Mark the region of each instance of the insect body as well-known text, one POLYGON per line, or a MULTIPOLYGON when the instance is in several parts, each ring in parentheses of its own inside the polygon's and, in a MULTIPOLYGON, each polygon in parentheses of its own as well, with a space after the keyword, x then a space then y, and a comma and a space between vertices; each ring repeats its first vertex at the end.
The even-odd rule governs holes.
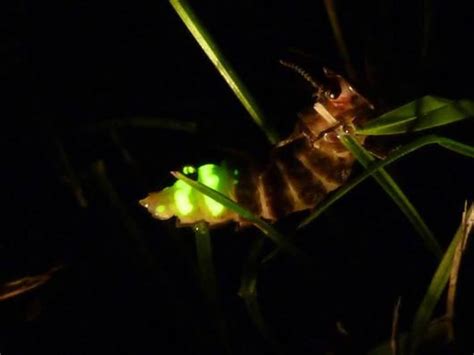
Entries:
MULTIPOLYGON (((271 151, 267 163, 260 166, 247 165, 239 167, 238 172, 224 166, 209 164, 201 166, 197 169, 188 166, 183 169, 184 174, 196 174, 198 181, 222 193, 264 219, 274 221, 290 213, 313 208, 330 192, 342 185, 349 176, 354 159, 351 153, 343 146, 337 137, 342 133, 352 133, 356 125, 364 122, 370 115, 373 107, 363 96, 356 92, 342 76, 326 70, 324 71, 333 89, 315 83, 317 101, 311 110, 301 115, 292 134, 286 139, 276 144, 271 151)), ((152 193, 140 202, 157 219, 167 219, 176 216, 180 223, 185 225, 204 220, 212 225, 231 221, 246 224, 239 216, 215 201, 195 190, 182 181, 177 181, 174 185, 159 192, 152 193)), ((363 143, 365 137, 358 137, 359 142, 363 143)))

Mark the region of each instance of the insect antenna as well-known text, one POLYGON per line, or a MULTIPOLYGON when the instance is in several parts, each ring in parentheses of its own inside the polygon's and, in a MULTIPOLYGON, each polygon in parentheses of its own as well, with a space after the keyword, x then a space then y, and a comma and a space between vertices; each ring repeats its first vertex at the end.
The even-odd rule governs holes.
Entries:
POLYGON ((321 89, 321 85, 320 85, 314 80, 310 74, 296 64, 282 60, 280 60, 279 63, 284 66, 294 71, 303 77, 306 81, 310 83, 312 87, 319 91, 321 89))

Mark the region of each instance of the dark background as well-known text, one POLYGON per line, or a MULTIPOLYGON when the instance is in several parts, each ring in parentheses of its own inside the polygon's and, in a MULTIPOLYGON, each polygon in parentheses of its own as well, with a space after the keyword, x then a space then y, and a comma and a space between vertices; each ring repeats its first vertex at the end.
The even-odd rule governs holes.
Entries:
MULTIPOLYGON (((43 272, 59 264, 63 267, 47 285, 0 304, 1 323, 0 350, 1 354, 90 354, 223 353, 214 337, 196 278, 192 231, 174 228, 174 223, 154 221, 137 203, 140 198, 173 182, 168 172, 188 163, 219 162, 231 151, 243 151, 257 155, 269 148, 264 136, 253 122, 166 1, 124 3, 116 2, 19 3, 9 16, 3 54, 9 62, 5 78, 15 111, 5 119, 6 142, 3 187, 4 232, 0 240, 0 275, 2 282, 43 272), (107 122, 145 116, 195 122, 196 133, 167 129, 107 126, 107 122), (80 207, 71 187, 67 166, 73 167, 89 207, 80 207)), ((315 264, 308 269, 283 254, 262 268, 259 283, 260 303, 269 326, 292 354, 323 353, 337 348, 343 353, 362 353, 389 337, 393 305, 402 296, 401 328, 408 327, 436 265, 403 215, 374 182, 365 182, 295 238, 297 244, 312 256, 315 264), (340 320, 351 336, 338 336, 335 325, 340 320)), ((455 99, 473 97, 471 9, 462 3, 433 1, 429 9, 432 13, 427 56, 421 56, 426 9, 423 4, 410 1, 370 1, 339 4, 339 16, 358 77, 358 87, 383 111, 429 93, 455 99)), ((318 76, 325 65, 343 74, 344 70, 322 2, 190 1, 192 6, 283 137, 290 132, 298 112, 311 103, 311 90, 304 81, 277 63, 279 59, 291 60, 318 76)), ((465 198, 472 198, 473 164, 468 159, 437 148, 426 148, 389 169, 445 247, 457 228, 465 198)), ((232 225, 212 232, 220 291, 235 354, 269 353, 269 349, 249 319, 242 301, 237 295, 241 271, 252 241, 261 235, 253 229, 237 232, 232 225)), ((472 325, 472 290, 473 259, 472 246, 466 253, 460 280, 457 323, 459 348, 474 349, 468 335, 472 325)), ((472 120, 439 129, 438 133, 473 144, 472 120)), ((292 231, 302 216, 294 216, 277 224, 282 231, 292 231)), ((414 138, 399 138, 376 141, 387 149, 414 138)))

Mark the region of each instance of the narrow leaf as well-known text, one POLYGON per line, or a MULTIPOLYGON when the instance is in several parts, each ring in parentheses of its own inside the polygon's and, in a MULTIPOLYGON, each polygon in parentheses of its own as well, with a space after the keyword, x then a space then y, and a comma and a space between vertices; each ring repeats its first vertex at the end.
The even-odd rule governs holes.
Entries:
MULTIPOLYGON (((379 184, 393 200, 415 228, 422 238, 428 250, 430 250, 436 257, 441 257, 441 248, 426 224, 418 212, 397 184, 385 170, 381 169, 373 173, 373 176, 379 184)), ((362 165, 367 168, 373 160, 372 156, 352 137, 349 135, 345 135, 341 137, 341 141, 351 152, 362 165)))
POLYGON ((453 123, 457 121, 474 117, 474 101, 470 100, 461 100, 453 101, 443 98, 431 96, 425 96, 386 113, 376 118, 371 120, 357 130, 357 134, 366 135, 381 135, 400 134, 424 130, 453 123))
POLYGON ((472 229, 474 226, 474 213, 468 216, 467 205, 467 200, 465 203, 465 210, 463 214, 462 222, 465 227, 463 233, 463 240, 458 243, 454 253, 452 265, 450 273, 446 303, 446 317, 449 322, 449 336, 450 340, 454 340, 454 327, 453 323, 455 311, 455 303, 457 290, 459 270, 461 265, 461 261, 467 245, 467 241, 472 229))
MULTIPOLYGON (((423 337, 420 347, 426 346, 430 349, 436 349, 445 345, 449 340, 447 336, 448 332, 448 324, 445 318, 437 319, 430 323, 423 337)), ((391 346, 391 341, 387 341, 380 344, 368 352, 368 355, 394 355, 391 346)), ((409 341, 409 332, 404 332, 398 336, 397 341, 398 349, 397 354, 402 355, 406 355, 409 341)))
MULTIPOLYGON (((410 354, 415 354, 417 348, 423 338, 424 333, 428 326, 433 314, 434 309, 440 298, 448 282, 452 267, 453 259, 458 243, 462 242, 465 235, 465 226, 463 221, 457 230, 455 235, 443 257, 433 277, 426 293, 416 313, 412 327, 410 346, 410 354)), ((474 213, 474 206, 472 203, 467 214, 467 215, 471 217, 474 213)))
POLYGON ((334 0, 324 0, 326 10, 334 36, 339 52, 339 53, 344 61, 346 71, 349 76, 351 80, 356 81, 356 73, 352 64, 347 46, 343 36, 342 29, 338 18, 336 9, 335 7, 334 0))
POLYGON ((302 228, 314 220, 334 203, 370 176, 376 171, 417 150, 427 145, 437 144, 444 148, 468 157, 474 158, 474 147, 464 144, 448 138, 432 135, 428 135, 420 138, 402 147, 395 150, 384 160, 372 163, 365 171, 332 194, 319 205, 297 228, 302 228))
POLYGON ((10 299, 31 291, 41 286, 50 280, 57 271, 63 268, 63 265, 58 265, 45 272, 41 274, 31 275, 27 276, 0 284, 0 302, 10 299))
POLYGON ((272 346, 276 353, 281 352, 281 346, 279 343, 269 330, 264 318, 258 301, 257 282, 259 267, 261 265, 259 256, 262 251, 264 244, 264 238, 259 238, 253 242, 250 252, 244 266, 241 279, 241 286, 239 291, 239 295, 244 301, 250 317, 256 327, 262 335, 272 346))
POLYGON ((65 176, 66 174, 68 184, 71 189, 74 196, 80 207, 84 208, 88 207, 88 202, 85 197, 84 190, 81 183, 80 179, 71 161, 71 159, 65 148, 63 143, 56 134, 54 135, 53 140, 57 148, 58 153, 60 162, 64 170, 65 176))
POLYGON ((95 179, 100 190, 108 200, 112 208, 114 209, 118 216, 117 220, 122 223, 128 235, 128 236, 135 246, 140 257, 140 261, 146 263, 148 267, 154 264, 153 257, 150 253, 145 242, 142 231, 136 221, 131 214, 115 188, 107 173, 105 162, 101 160, 95 161, 92 166, 92 172, 95 179))
POLYGON ((201 286, 211 314, 213 318, 217 332, 223 347, 226 351, 227 355, 231 353, 230 349, 231 349, 228 339, 227 325, 223 314, 219 300, 217 284, 213 258, 211 238, 209 232, 208 224, 204 222, 198 222, 193 228, 195 236, 196 245, 196 249, 201 286))
POLYGON ((271 143, 276 143, 278 140, 278 135, 265 118, 261 110, 247 88, 238 76, 230 64, 223 55, 215 42, 205 28, 201 23, 192 9, 185 0, 169 0, 172 6, 200 46, 219 72, 234 93, 248 112, 254 121, 263 131, 271 143))

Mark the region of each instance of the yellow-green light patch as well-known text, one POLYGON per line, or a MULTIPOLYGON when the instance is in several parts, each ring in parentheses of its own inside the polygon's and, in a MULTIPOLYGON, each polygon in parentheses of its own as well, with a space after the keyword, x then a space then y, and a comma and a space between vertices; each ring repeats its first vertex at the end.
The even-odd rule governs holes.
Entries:
POLYGON ((191 166, 184 166, 182 170, 184 174, 188 175, 191 174, 195 173, 196 171, 195 167, 191 166))
POLYGON ((184 181, 179 180, 174 184, 176 189, 174 193, 174 199, 176 207, 178 211, 181 215, 187 215, 193 211, 194 207, 191 200, 192 187, 183 182, 184 181))
POLYGON ((161 214, 161 213, 165 212, 166 208, 166 206, 164 205, 158 205, 155 210, 155 211, 157 214, 161 214))
MULTIPOLYGON (((198 172, 198 180, 203 184, 215 190, 219 191, 219 187, 220 185, 222 172, 220 172, 218 166, 211 164, 207 164, 199 167, 198 172)), ((211 215, 215 217, 220 215, 226 208, 221 204, 209 197, 205 196, 204 201, 211 215)), ((225 178, 225 176, 222 177, 225 178)))

